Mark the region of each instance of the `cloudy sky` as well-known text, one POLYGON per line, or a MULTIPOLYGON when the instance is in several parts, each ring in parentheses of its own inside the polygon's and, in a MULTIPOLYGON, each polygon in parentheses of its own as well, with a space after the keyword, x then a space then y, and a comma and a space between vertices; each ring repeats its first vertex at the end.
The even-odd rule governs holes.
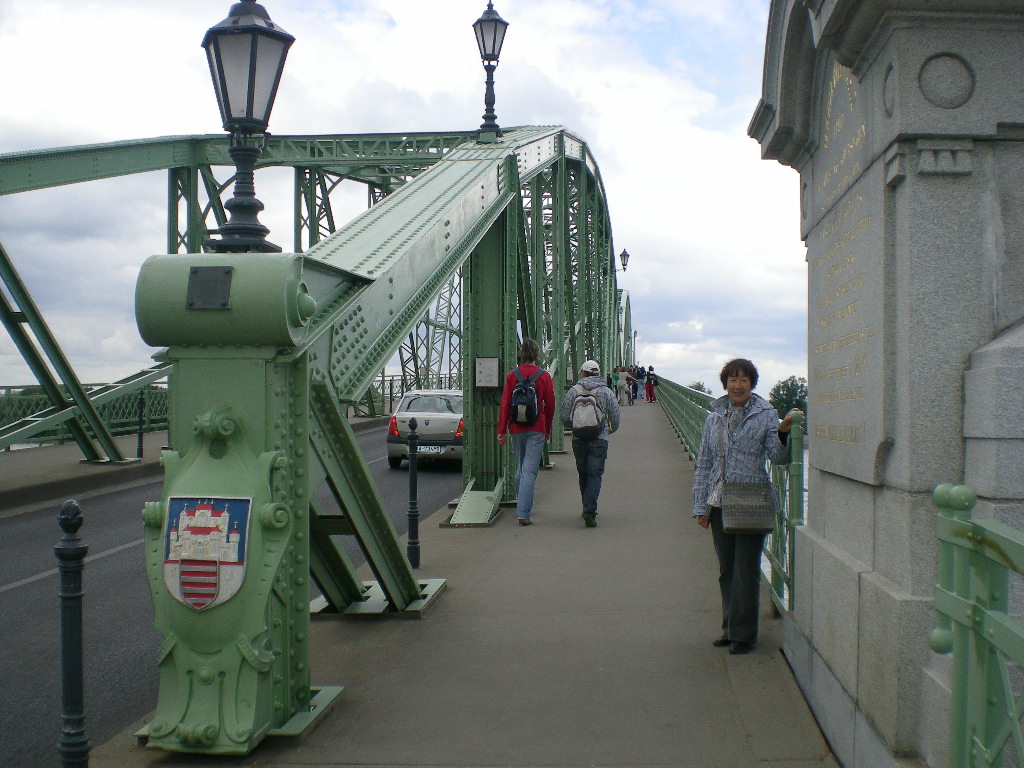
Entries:
MULTIPOLYGON (((798 175, 774 162, 764 161, 745 131, 760 94, 768 0, 498 0, 494 7, 510 24, 496 77, 498 122, 503 126, 562 124, 587 141, 601 168, 609 199, 616 253, 627 248, 633 257, 619 284, 630 292, 640 362, 685 385, 697 380, 712 384, 723 361, 736 356, 751 357, 761 369, 763 395, 778 379, 806 374, 806 265, 798 228, 798 175)), ((205 30, 227 15, 229 0, 180 0, 164 5, 125 0, 0 0, 0 68, 5 74, 0 153, 166 135, 215 133, 221 128, 201 41, 205 30)), ((269 130, 278 134, 472 130, 479 125, 483 106, 483 74, 470 25, 487 5, 483 0, 263 0, 272 18, 295 37, 269 130)), ((135 279, 143 259, 164 250, 166 176, 156 173, 0 198, 0 238, 80 377, 87 382, 112 381, 147 366, 151 352, 136 334, 133 304, 135 279)), ((272 229, 270 239, 288 248, 291 240, 290 173, 267 171, 257 175, 257 194, 268 206, 260 219, 272 229)), ((0 385, 33 381, 7 335, 0 331, 0 385)))

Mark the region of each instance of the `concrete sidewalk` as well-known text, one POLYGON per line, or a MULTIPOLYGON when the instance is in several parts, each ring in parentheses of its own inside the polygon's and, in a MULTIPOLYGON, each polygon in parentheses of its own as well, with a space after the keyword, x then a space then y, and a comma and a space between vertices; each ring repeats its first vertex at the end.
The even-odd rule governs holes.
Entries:
POLYGON ((438 528, 446 509, 421 523, 422 578, 447 578, 448 588, 423 620, 328 618, 315 620, 311 639, 313 683, 346 687, 317 729, 296 740, 268 739, 246 758, 225 758, 179 755, 144 749, 132 735, 144 719, 92 753, 92 768, 130 768, 136 766, 419 766, 423 768, 455 766, 685 766, 689 768, 833 768, 837 767, 781 653, 781 622, 768 618, 769 601, 763 597, 761 642, 753 654, 733 657, 711 645, 721 623, 712 538, 689 518, 693 464, 688 462, 660 407, 641 403, 623 409, 623 426, 612 439, 596 529, 583 528, 577 481, 572 455, 555 456, 556 467, 539 476, 533 526, 520 527, 509 510, 491 528, 438 528))

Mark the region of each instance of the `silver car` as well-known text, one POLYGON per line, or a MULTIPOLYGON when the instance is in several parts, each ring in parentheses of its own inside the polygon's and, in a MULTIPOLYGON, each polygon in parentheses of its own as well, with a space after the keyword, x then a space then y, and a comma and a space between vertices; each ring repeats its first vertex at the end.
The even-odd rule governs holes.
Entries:
POLYGON ((461 461, 464 423, 463 414, 463 395, 461 390, 415 390, 405 393, 397 410, 391 419, 387 435, 388 466, 395 469, 399 468, 403 459, 408 459, 409 418, 415 417, 417 422, 417 459, 447 459, 461 461))

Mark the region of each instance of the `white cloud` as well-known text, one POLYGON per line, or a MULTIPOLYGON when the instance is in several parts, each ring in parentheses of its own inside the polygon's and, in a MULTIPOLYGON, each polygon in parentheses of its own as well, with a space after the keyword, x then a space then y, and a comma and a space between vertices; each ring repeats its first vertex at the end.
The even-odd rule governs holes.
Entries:
MULTIPOLYGON (((806 372, 806 266, 798 229, 798 180, 795 171, 764 161, 744 130, 759 96, 768 0, 499 0, 496 8, 510 24, 495 83, 499 124, 564 124, 587 141, 598 160, 609 199, 616 249, 628 248, 634 259, 618 280, 630 292, 640 360, 681 383, 713 380, 722 362, 737 354, 755 359, 766 383, 806 372)), ((5 79, 5 104, 14 105, 0 122, 0 152, 172 134, 218 133, 220 125, 200 41, 206 29, 226 16, 231 1, 177 0, 170 14, 130 0, 85 4, 71 0, 0 1, 0 67, 19 76, 5 79)), ((264 0, 271 17, 295 36, 270 128, 279 134, 465 130, 479 126, 483 109, 483 75, 470 26, 484 8, 484 0, 446 0, 442 5, 413 0, 312 0, 300 4, 264 0)), ((4 242, 83 379, 117 378, 150 363, 135 329, 132 304, 135 274, 145 257, 164 249, 164 176, 150 175, 0 198, 0 239, 4 242)), ((259 172, 256 192, 268 206, 261 218, 278 244, 291 248, 290 173, 259 172)), ((0 383, 27 381, 8 338, 0 335, 0 383)), ((346 195, 356 211, 364 196, 358 189, 346 195)))

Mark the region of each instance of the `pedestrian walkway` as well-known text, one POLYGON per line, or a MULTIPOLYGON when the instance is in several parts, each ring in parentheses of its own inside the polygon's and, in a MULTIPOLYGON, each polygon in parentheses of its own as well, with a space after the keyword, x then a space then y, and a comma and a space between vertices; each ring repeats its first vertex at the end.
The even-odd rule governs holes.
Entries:
POLYGON ((421 522, 422 578, 446 577, 449 586, 423 620, 330 618, 315 620, 311 634, 312 682, 346 687, 318 728, 296 740, 267 740, 246 758, 197 758, 144 749, 132 736, 145 719, 93 752, 91 768, 133 768, 137 766, 417 766, 423 768, 454 766, 564 766, 728 768, 837 768, 781 652, 781 623, 768 617, 769 600, 764 596, 761 641, 753 654, 733 657, 711 645, 720 625, 716 564, 710 535, 690 520, 692 469, 659 406, 640 402, 622 409, 622 426, 611 442, 596 529, 584 529, 572 454, 554 456, 555 467, 539 475, 532 526, 518 526, 512 509, 489 528, 440 528, 446 509, 421 522))

